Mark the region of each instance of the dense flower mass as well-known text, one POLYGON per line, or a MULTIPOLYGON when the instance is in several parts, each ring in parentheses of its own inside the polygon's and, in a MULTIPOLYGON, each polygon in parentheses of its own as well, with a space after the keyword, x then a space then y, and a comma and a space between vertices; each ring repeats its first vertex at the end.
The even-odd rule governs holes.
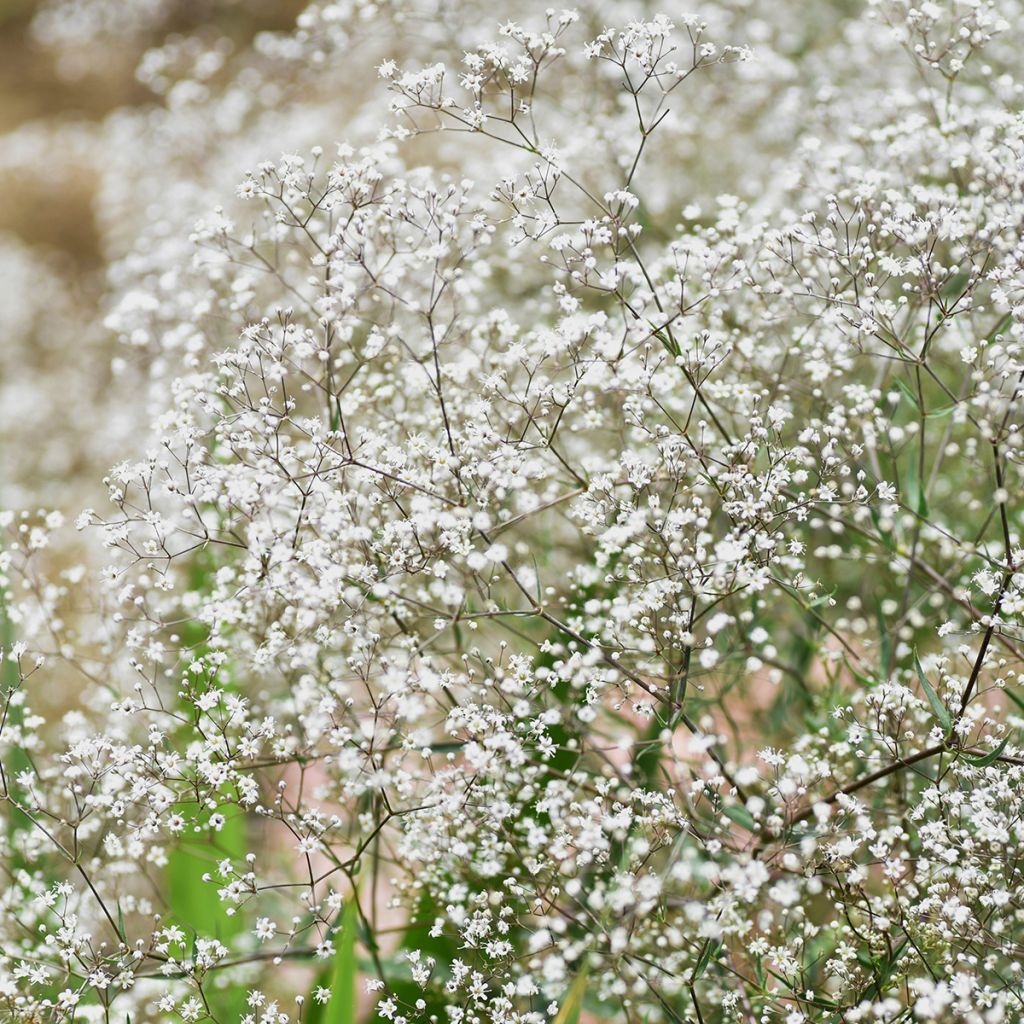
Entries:
MULTIPOLYGON (((1022 1022, 1024 1013, 1024 83, 1018 83, 1024 8, 1017 0, 709 1, 699 13, 655 12, 638 0, 561 11, 518 0, 504 13, 474 0, 313 3, 289 29, 263 29, 244 41, 177 30, 176 0, 146 0, 124 25, 152 100, 90 125, 27 125, 8 136, 4 166, 30 168, 66 132, 92 170, 106 279, 91 307, 59 287, 60 266, 10 238, 0 250, 12 319, 0 358, 9 479, 4 482, 0 707, 0 1016, 11 1021, 432 1024, 1022 1022), (44 437, 67 399, 38 380, 82 381, 100 352, 111 369, 100 388, 74 390, 95 426, 63 444, 44 437), (74 465, 103 465, 105 497, 67 486, 74 465)), ((36 17, 38 42, 74 62, 121 28, 111 0, 48 0, 36 17)), ((215 24, 233 4, 207 0, 203 17, 215 24)))

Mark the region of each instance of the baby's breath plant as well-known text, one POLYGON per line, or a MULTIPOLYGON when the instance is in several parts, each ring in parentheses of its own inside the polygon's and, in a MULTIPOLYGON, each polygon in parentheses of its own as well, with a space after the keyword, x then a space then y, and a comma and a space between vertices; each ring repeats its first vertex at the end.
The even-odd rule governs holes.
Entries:
MULTIPOLYGON (((168 100, 145 129, 119 114, 102 131, 167 145, 223 116, 235 157, 276 126, 275 109, 362 46, 377 68, 349 137, 258 154, 232 189, 176 181, 180 203, 217 194, 189 232, 172 209, 152 225, 112 226, 106 328, 123 339, 139 416, 105 481, 110 503, 76 512, 83 566, 66 565, 63 510, 3 513, 0 745, 0 1014, 12 1021, 437 1024, 1024 1021, 1024 441, 1024 120, 1016 74, 1021 8, 982 0, 822 6, 721 3, 700 14, 652 13, 639 0, 598 10, 532 10, 493 28, 482 4, 455 4, 453 37, 432 4, 313 4, 291 32, 261 35, 241 57, 179 37, 146 54, 140 68, 168 100)), ((128 143, 107 170, 110 208, 130 222, 131 198, 113 188, 140 153, 128 143)), ((76 0, 77 17, 107 19, 111 5, 76 0)), ((42 25, 56 39, 62 4, 48 3, 42 25)))

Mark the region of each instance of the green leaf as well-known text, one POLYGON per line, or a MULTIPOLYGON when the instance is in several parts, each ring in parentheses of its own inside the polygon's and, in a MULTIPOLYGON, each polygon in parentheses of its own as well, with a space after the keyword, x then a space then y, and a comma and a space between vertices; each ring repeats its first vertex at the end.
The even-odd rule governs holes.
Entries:
POLYGON ((884 531, 881 527, 881 518, 876 508, 871 506, 870 515, 879 541, 890 551, 895 550, 895 546, 892 538, 891 531, 884 531))
POLYGON ((922 668, 916 652, 914 656, 914 663, 917 674, 928 701, 937 719, 947 733, 952 729, 952 721, 948 710, 944 705, 928 681, 922 668))
POLYGON ((1024 713, 1024 699, 1014 693, 1008 689, 1004 689, 1003 691, 1008 698, 1024 713))
POLYGON ((333 971, 330 985, 332 997, 326 1007, 325 1024, 354 1024, 357 1014, 357 988, 358 966, 356 954, 356 938, 359 916, 357 897, 354 893, 345 906, 342 916, 341 934, 336 946, 333 971))
POLYGON ((843 663, 847 671, 859 682, 864 686, 868 688, 873 688, 878 685, 878 680, 862 673, 855 668, 849 660, 844 658, 843 663))
POLYGON ((910 402, 915 409, 919 408, 917 397, 907 384, 903 380, 898 377, 895 377, 895 383, 897 387, 901 392, 910 402))
POLYGON ((876 973, 876 977, 872 984, 861 994, 860 999, 876 999, 883 994, 891 978, 896 965, 908 945, 908 939, 905 937, 891 955, 873 966, 876 973))
POLYGON ((917 458, 911 458, 904 479, 904 486, 907 507, 921 517, 928 517, 929 511, 924 491, 919 480, 917 458))
MULTIPOLYGON (((881 959, 877 960, 862 951, 857 953, 857 960, 869 970, 874 973, 874 978, 856 998, 857 1004, 866 999, 874 1000, 878 998, 885 992, 897 964, 909 944, 908 938, 904 937, 898 946, 893 950, 891 954, 881 959)), ((830 1024, 841 1024, 847 1018, 841 1013, 830 1017, 830 1024)))
POLYGON ((587 983, 587 974, 586 969, 582 969, 573 982, 565 996, 554 1019, 553 1024, 577 1024, 579 1019, 587 983))
POLYGON ((341 915, 340 932, 335 938, 335 953, 329 972, 319 975, 313 988, 322 987, 330 988, 331 998, 326 1004, 319 1004, 311 997, 309 1003, 310 1008, 306 1018, 307 1024, 353 1024, 357 1020, 358 1008, 357 984, 359 967, 356 951, 356 938, 359 927, 360 917, 357 897, 354 893, 346 903, 341 915))
POLYGON ((713 957, 715 957, 722 947, 722 942, 708 940, 705 944, 694 970, 693 978, 691 984, 694 983, 702 977, 713 957))
MULTIPOLYGON (((215 873, 218 861, 224 858, 241 861, 248 850, 244 815, 239 814, 227 818, 220 831, 192 835, 169 853, 166 874, 169 892, 169 902, 172 913, 181 924, 193 929, 203 938, 216 938, 223 942, 241 932, 243 922, 239 915, 228 916, 217 895, 215 883, 202 881, 204 873, 215 873)), ((204 826, 208 823, 209 812, 204 811, 192 824, 204 826)))
POLYGON ((745 807, 738 805, 731 805, 723 808, 723 813, 732 821, 749 831, 754 831, 755 827, 755 820, 751 814, 745 807))
MULTIPOLYGON (((7 774, 10 794, 16 802, 8 803, 7 828, 9 837, 14 838, 17 833, 32 831, 31 819, 16 805, 24 800, 25 795, 16 779, 20 772, 31 769, 32 762, 24 748, 19 745, 12 744, 7 746, 7 760, 4 764, 4 769, 7 774)), ((5 655, 15 642, 14 625, 7 612, 8 597, 5 587, 0 586, 0 690, 6 693, 5 699, 9 702, 10 696, 19 686, 20 676, 17 664, 5 655)), ((9 724, 14 725, 23 725, 24 713, 23 706, 7 703, 6 708, 9 724)), ((25 867, 20 849, 16 845, 10 859, 11 867, 25 867)), ((4 710, 0 704, 0 714, 4 710)))
POLYGON ((987 767, 993 764, 999 757, 1007 745, 1009 738, 1007 735, 998 746, 988 753, 978 758, 965 758, 969 763, 980 768, 987 767))
POLYGON ((425 990, 410 976, 407 963, 401 959, 401 953, 415 949, 435 960, 440 978, 453 960, 462 955, 460 943, 443 930, 438 934, 432 934, 434 922, 439 915, 439 909, 427 894, 422 894, 417 904, 414 919, 407 923, 396 956, 382 959, 387 989, 404 1008, 411 1008, 420 998, 427 1003, 420 1016, 426 1020, 435 1015, 440 1023, 446 1020, 447 995, 429 986, 425 990))
POLYGON ((969 270, 960 270, 951 276, 943 285, 941 291, 941 297, 947 300, 955 299, 963 292, 970 282, 970 274, 969 270))
POLYGON ((881 678, 886 679, 891 671, 893 662, 893 644, 886 623, 881 600, 876 596, 875 601, 879 632, 880 644, 880 668, 881 678))
MULTIPOLYGON (((221 830, 198 833, 186 833, 190 838, 169 851, 165 875, 171 914, 186 931, 193 933, 193 959, 196 938, 215 938, 230 946, 230 940, 242 931, 244 924, 241 915, 227 915, 225 906, 218 897, 216 883, 202 881, 204 873, 216 873, 218 861, 226 857, 236 861, 242 860, 247 852, 247 831, 244 813, 227 818, 221 830)), ((237 986, 224 988, 211 988, 207 996, 212 1008, 222 1020, 237 1021, 245 1011, 245 990, 237 986)), ((204 810, 191 824, 207 825, 210 812, 204 810)))

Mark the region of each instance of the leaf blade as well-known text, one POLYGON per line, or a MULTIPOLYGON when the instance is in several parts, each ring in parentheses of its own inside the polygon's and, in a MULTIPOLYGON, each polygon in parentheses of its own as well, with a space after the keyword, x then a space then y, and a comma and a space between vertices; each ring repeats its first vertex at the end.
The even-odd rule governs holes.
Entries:
POLYGON ((353 1024, 358 1018, 358 997, 357 986, 359 966, 356 951, 356 937, 360 918, 357 896, 353 894, 343 908, 333 961, 329 969, 315 979, 309 1002, 309 1010, 306 1017, 307 1024, 353 1024), (326 1004, 320 1004, 313 997, 313 993, 319 987, 327 987, 332 994, 326 1004))
POLYGON ((999 758, 1009 742, 1009 736, 1006 736, 998 746, 986 754, 976 758, 967 758, 966 760, 972 765, 976 767, 982 768, 990 766, 999 758))
POLYGON ((952 720, 949 712, 927 679, 916 652, 914 652, 914 664, 919 680, 934 714, 946 733, 950 732, 952 728, 952 720))
POLYGON ((574 980, 560 1006, 557 1014, 552 1024, 578 1024, 587 982, 587 969, 582 969, 574 980))

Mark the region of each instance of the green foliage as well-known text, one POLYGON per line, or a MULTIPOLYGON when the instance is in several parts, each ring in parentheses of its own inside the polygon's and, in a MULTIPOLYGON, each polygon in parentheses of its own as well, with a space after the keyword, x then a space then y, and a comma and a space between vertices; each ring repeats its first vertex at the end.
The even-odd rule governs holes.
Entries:
POLYGON ((554 1024, 578 1024, 587 985, 587 973, 584 968, 577 975, 562 1001, 557 1014, 554 1020, 554 1024))
MULTIPOLYGON (((225 906, 218 897, 216 882, 203 882, 203 875, 209 873, 215 875, 218 861, 227 857, 234 862, 244 859, 248 846, 246 821, 243 815, 227 816, 223 827, 217 832, 209 826, 210 812, 204 811, 194 821, 201 831, 188 833, 181 843, 169 852, 165 875, 170 910, 177 923, 194 938, 215 938, 230 947, 230 940, 239 935, 244 926, 241 915, 228 915, 225 906)), ((241 987, 230 985, 222 989, 210 986, 206 994, 211 1007, 223 1021, 237 1021, 244 1009, 245 991, 241 987)))
POLYGON ((325 1004, 316 1002, 311 993, 306 1020, 307 1024, 353 1024, 358 1018, 358 991, 357 986, 359 971, 356 940, 360 917, 357 894, 353 894, 346 903, 342 911, 339 930, 335 935, 335 952, 331 966, 318 976, 314 988, 329 988, 332 998, 325 1004))
POLYGON ((914 664, 920 683, 934 714, 944 731, 948 734, 952 728, 952 720, 948 710, 943 703, 934 689, 929 682, 915 652, 914 659, 914 664))

